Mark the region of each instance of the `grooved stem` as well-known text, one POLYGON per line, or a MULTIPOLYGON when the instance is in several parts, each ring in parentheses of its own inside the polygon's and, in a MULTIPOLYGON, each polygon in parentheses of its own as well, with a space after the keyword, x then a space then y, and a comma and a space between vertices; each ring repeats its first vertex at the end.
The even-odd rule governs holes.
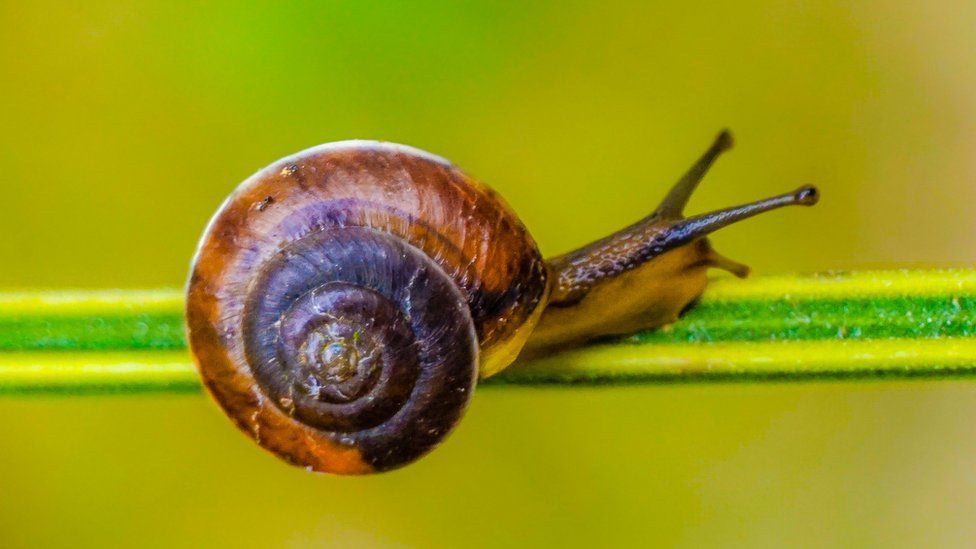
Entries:
MULTIPOLYGON (((976 270, 939 270, 931 271, 889 271, 793 276, 767 276, 745 281, 726 278, 713 282, 697 306, 673 326, 571 351, 531 362, 517 363, 486 383, 492 385, 521 384, 608 384, 777 380, 792 381, 826 378, 942 378, 976 375, 976 270)), ((199 391, 199 382, 183 343, 180 292, 174 291, 135 292, 122 290, 95 292, 53 292, 0 294, 0 394, 84 394, 199 391)))

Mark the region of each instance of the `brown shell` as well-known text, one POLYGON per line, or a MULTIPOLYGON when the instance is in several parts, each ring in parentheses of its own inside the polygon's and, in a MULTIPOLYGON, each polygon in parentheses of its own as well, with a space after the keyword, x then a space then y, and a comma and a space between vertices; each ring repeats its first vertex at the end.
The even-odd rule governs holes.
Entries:
POLYGON ((339 444, 290 417, 261 395, 233 332, 234 319, 242 316, 248 281, 235 279, 233 274, 258 269, 291 241, 329 227, 367 227, 400 237, 432 258, 455 283, 468 304, 480 350, 482 375, 493 373, 511 362, 537 318, 548 290, 546 266, 532 238, 513 212, 495 192, 477 182, 443 159, 406 146, 368 141, 349 141, 319 146, 276 162, 245 181, 224 203, 203 235, 188 284, 187 314, 188 338, 206 387, 242 430, 286 459, 315 469, 344 473, 364 473, 372 470, 355 448, 339 444))

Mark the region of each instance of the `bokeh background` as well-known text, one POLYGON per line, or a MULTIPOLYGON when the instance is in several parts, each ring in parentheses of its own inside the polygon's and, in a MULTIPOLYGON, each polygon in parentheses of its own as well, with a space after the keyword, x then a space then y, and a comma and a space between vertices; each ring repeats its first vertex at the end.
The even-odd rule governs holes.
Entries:
MULTIPOLYGON (((566 251, 643 216, 722 126, 735 130, 738 147, 718 164, 690 206, 703 211, 815 182, 824 195, 817 209, 781 211, 723 231, 713 240, 724 253, 753 265, 758 273, 897 266, 964 266, 976 260, 976 32, 976 3, 960 1, 818 2, 463 2, 87 2, 76 5, 6 0, 0 11, 0 288, 181 286, 195 242, 213 210, 238 181, 278 157, 324 141, 370 137, 407 143, 446 156, 498 189, 519 213, 547 254, 566 251)), ((569 546, 647 544, 696 547, 968 545, 976 534, 976 383, 899 381, 569 389, 487 388, 477 393, 462 426, 439 450, 407 469, 371 478, 334 478, 287 467, 238 434, 204 395, 60 398, 7 396, 0 401, 0 546, 405 546, 569 546)))

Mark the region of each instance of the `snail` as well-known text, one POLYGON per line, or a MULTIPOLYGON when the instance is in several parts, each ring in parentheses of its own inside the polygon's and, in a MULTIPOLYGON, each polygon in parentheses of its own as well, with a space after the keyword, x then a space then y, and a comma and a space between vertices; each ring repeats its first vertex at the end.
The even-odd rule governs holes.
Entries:
POLYGON ((217 211, 202 236, 187 284, 186 319, 189 345, 206 389, 243 432, 286 461, 319 472, 361 474, 385 471, 413 462, 439 444, 459 420, 477 382, 506 368, 519 356, 537 356, 610 335, 625 334, 669 324, 705 290, 707 268, 716 267, 745 277, 749 268, 715 253, 705 236, 712 231, 762 212, 789 205, 813 205, 819 196, 812 186, 744 205, 686 218, 681 211, 713 161, 733 144, 730 134, 723 131, 649 216, 613 234, 567 254, 545 260, 522 222, 500 196, 440 157, 407 146, 373 141, 344 141, 314 147, 271 164, 242 183, 217 211))

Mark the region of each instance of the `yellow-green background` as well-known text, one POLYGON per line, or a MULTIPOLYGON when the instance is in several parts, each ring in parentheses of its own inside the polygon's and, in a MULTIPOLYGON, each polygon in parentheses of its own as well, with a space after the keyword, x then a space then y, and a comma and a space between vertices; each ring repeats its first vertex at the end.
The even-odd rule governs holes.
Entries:
MULTIPOLYGON (((641 217, 723 125, 735 130, 739 147, 713 171, 690 207, 697 212, 815 182, 823 189, 817 209, 779 212, 724 231, 714 239, 720 250, 765 272, 910 265, 969 265, 976 257, 976 5, 966 1, 646 3, 642 2, 464 3, 90 2, 74 4, 6 1, 0 7, 0 287, 152 287, 181 285, 193 246, 209 215, 238 181, 279 156, 325 141, 371 137, 408 143, 448 157, 497 188, 520 214, 547 254, 564 251, 641 217)), ((407 469, 373 478, 334 478, 287 467, 239 435, 203 395, 0 399, 0 546, 563 546, 653 544, 684 546, 879 546, 968 545, 976 534, 976 383, 955 381, 481 390, 456 433, 436 452, 407 469)))

